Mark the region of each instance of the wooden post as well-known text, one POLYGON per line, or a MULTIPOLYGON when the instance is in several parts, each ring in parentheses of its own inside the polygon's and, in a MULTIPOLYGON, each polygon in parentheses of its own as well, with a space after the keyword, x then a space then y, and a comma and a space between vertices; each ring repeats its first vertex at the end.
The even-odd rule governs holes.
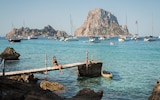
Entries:
POLYGON ((88 74, 88 51, 86 51, 86 71, 88 74))
POLYGON ((45 56, 45 64, 46 70, 45 74, 48 74, 47 66, 49 65, 47 65, 48 61, 48 57, 46 53, 45 56))
POLYGON ((1 64, 3 73, 3 78, 5 75, 5 59, 3 59, 1 64))
POLYGON ((94 59, 94 55, 91 56, 93 62, 94 59))

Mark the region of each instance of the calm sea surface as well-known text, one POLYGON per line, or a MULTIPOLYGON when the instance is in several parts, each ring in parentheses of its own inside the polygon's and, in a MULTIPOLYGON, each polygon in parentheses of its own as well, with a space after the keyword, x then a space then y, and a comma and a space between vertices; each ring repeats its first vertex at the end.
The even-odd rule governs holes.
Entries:
POLYGON ((36 77, 49 80, 50 81, 55 81, 59 82, 65 86, 65 90, 57 93, 64 97, 70 97, 74 96, 77 92, 85 87, 91 88, 96 91, 102 89, 104 92, 102 100, 147 100, 151 94, 153 87, 156 83, 156 82, 160 77, 160 40, 152 42, 143 42, 143 40, 135 41, 118 42, 116 38, 108 40, 101 41, 101 43, 86 43, 83 41, 87 41, 87 38, 82 38, 78 41, 72 42, 63 42, 55 40, 40 38, 42 39, 28 40, 23 40, 19 43, 10 43, 4 39, 0 39, 0 52, 1 54, 6 47, 13 47, 16 51, 20 53, 20 61, 8 62, 6 65, 6 71, 19 70, 25 69, 38 68, 52 65, 51 61, 53 56, 55 55, 59 63, 62 64, 75 63, 73 62, 85 61, 86 57, 86 50, 89 54, 89 59, 92 59, 102 61, 103 63, 102 69, 111 71, 113 74, 113 80, 108 80, 102 77, 90 78, 89 79, 77 80, 77 67, 67 69, 63 69, 64 74, 60 74, 59 70, 49 72, 48 75, 39 74, 35 74, 36 77), (109 45, 110 41, 114 41, 115 45, 109 45))

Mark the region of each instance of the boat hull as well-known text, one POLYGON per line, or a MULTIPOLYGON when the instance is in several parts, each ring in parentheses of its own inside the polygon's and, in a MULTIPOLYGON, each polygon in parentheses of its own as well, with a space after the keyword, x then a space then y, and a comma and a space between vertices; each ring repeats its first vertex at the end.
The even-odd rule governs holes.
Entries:
POLYGON ((11 39, 7 40, 10 42, 21 42, 21 39, 15 39, 17 40, 11 39))
POLYGON ((101 74, 103 77, 108 78, 112 78, 113 76, 111 72, 106 71, 102 71, 101 74))

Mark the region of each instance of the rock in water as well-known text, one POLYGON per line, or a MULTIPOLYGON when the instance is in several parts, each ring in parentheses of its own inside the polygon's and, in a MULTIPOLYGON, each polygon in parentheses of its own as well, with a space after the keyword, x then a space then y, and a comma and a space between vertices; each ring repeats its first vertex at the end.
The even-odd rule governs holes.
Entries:
POLYGON ((97 92, 95 92, 95 91, 88 88, 84 88, 78 92, 72 99, 75 100, 101 100, 101 99, 103 95, 103 91, 101 90, 100 90, 97 92))
POLYGON ((7 60, 18 60, 20 55, 20 54, 16 52, 13 48, 9 47, 7 47, 0 55, 1 58, 7 60))
POLYGON ((45 90, 55 91, 59 90, 63 90, 64 88, 64 86, 57 82, 51 82, 47 81, 43 81, 40 83, 40 87, 45 90))
POLYGON ((99 8, 95 8, 97 9, 94 9, 90 11, 89 12, 86 20, 82 26, 75 31, 75 36, 96 36, 94 35, 101 36, 99 35, 109 37, 113 36, 126 35, 130 35, 128 31, 127 26, 122 26, 118 24, 118 20, 117 20, 116 16, 115 16, 109 12, 99 8))

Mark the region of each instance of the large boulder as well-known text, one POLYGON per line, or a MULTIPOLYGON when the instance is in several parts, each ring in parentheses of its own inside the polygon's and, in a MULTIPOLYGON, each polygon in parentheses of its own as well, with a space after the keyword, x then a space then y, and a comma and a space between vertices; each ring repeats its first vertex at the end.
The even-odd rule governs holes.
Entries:
POLYGON ((101 99, 103 95, 103 91, 101 90, 100 90, 97 92, 95 92, 95 91, 88 88, 84 88, 78 92, 74 97, 71 98, 74 100, 101 100, 101 99))
POLYGON ((64 86, 57 82, 51 82, 47 81, 43 81, 40 83, 40 87, 45 90, 56 91, 65 89, 64 88, 64 86))
POLYGON ((20 54, 16 52, 13 48, 9 47, 8 47, 0 54, 0 58, 7 60, 18 60, 20 55, 20 54))

